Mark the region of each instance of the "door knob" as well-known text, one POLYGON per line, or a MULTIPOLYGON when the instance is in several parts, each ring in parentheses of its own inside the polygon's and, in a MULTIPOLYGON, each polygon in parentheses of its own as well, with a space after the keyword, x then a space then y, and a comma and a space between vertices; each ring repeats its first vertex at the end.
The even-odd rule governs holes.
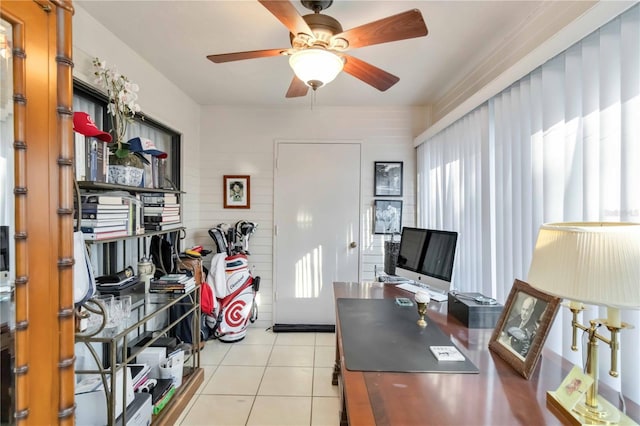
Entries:
POLYGON ((355 242, 351 242, 350 244, 350 248, 355 248, 357 247, 357 243, 355 242))

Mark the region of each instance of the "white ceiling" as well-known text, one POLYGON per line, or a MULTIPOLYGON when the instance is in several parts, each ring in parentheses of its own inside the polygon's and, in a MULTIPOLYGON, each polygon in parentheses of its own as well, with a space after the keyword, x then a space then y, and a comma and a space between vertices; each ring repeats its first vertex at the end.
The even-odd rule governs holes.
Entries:
MULTIPOLYGON (((460 91, 460 85, 474 85, 474 72, 496 58, 507 55, 509 50, 531 49, 531 39, 545 39, 563 23, 546 26, 539 22, 553 22, 560 16, 567 15, 568 4, 588 2, 546 1, 385 1, 335 0, 332 6, 323 12, 337 19, 345 30, 414 8, 420 9, 430 33, 425 37, 354 49, 348 53, 399 77, 401 81, 385 92, 381 92, 345 73, 317 92, 315 102, 324 105, 362 106, 422 106, 437 103, 454 90, 460 91)), ((274 57, 215 64, 205 57, 209 54, 290 47, 288 30, 269 12, 255 0, 216 1, 212 0, 150 1, 76 0, 74 4, 82 8, 115 34, 200 105, 309 105, 310 98, 284 99, 293 75, 286 57, 274 57)), ((297 0, 292 0, 302 15, 309 13, 297 0)))

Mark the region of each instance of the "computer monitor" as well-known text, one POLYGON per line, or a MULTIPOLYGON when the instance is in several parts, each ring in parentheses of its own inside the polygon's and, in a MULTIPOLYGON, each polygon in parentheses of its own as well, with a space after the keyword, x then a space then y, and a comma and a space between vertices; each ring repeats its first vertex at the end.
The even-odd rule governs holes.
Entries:
POLYGON ((445 293, 450 290, 451 286, 458 232, 407 227, 403 227, 396 269, 396 274, 409 280, 426 285, 434 291, 445 293))

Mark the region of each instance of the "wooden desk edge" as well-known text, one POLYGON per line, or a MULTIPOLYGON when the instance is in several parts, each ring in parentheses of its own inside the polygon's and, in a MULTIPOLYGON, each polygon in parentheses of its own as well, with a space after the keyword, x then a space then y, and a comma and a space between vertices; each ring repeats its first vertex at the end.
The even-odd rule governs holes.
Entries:
POLYGON ((343 383, 341 386, 342 391, 340 404, 345 404, 341 409, 341 413, 344 409, 344 414, 350 426, 368 426, 376 424, 367 387, 364 378, 364 374, 360 371, 350 371, 344 368, 344 362, 342 342, 340 335, 340 325, 338 317, 336 323, 336 346, 338 349, 336 353, 337 371, 339 378, 343 383))

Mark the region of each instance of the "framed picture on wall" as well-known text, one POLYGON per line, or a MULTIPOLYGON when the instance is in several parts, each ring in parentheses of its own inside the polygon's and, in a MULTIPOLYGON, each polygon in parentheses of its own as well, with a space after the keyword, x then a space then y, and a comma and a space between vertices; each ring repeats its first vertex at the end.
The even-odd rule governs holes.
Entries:
POLYGON ((403 162, 388 162, 376 161, 374 164, 374 196, 403 196, 403 162))
POLYGON ((533 288, 529 284, 516 279, 495 328, 489 343, 489 348, 508 363, 525 378, 528 379, 533 371, 540 357, 542 349, 550 328, 559 308, 560 298, 552 296, 533 288))
POLYGON ((224 175, 223 180, 224 208, 229 208, 250 209, 250 176, 246 175, 224 175))
POLYGON ((400 233, 402 228, 402 201, 398 200, 374 200, 374 234, 387 234, 400 233))

